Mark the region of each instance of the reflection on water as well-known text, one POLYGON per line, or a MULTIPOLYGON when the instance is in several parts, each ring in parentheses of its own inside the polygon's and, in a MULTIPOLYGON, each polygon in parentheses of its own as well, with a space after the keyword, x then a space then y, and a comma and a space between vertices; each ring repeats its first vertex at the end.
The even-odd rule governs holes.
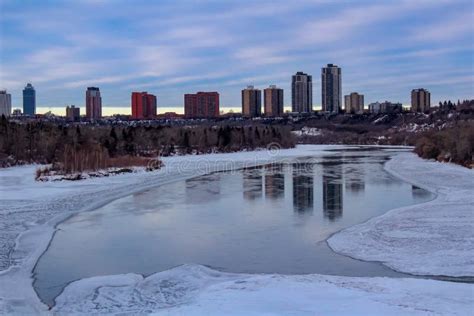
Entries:
POLYGON ((339 152, 327 157, 304 157, 281 163, 229 172, 215 173, 162 186, 117 200, 93 212, 79 214, 60 224, 48 250, 40 259, 35 269, 34 287, 44 301, 51 303, 67 283, 81 278, 99 275, 133 272, 147 275, 186 263, 197 263, 232 272, 301 274, 308 273, 360 276, 397 276, 398 274, 376 263, 361 262, 333 253, 323 242, 333 233, 395 208, 432 199, 431 193, 394 178, 383 170, 383 164, 391 153, 371 150, 354 152, 339 152))
POLYGON ((250 200, 261 198, 263 193, 263 186, 262 182, 263 180, 260 168, 253 168, 247 169, 242 171, 243 185, 243 198, 250 200))
POLYGON ((324 213, 325 217, 331 220, 334 220, 342 216, 343 208, 343 202, 342 183, 338 180, 330 176, 323 176, 323 193, 324 213))
POLYGON ((265 197, 269 199, 279 199, 284 198, 285 180, 283 170, 283 166, 280 164, 273 164, 264 167, 265 174, 264 178, 265 184, 265 197))
POLYGON ((314 206, 314 200, 313 171, 312 164, 306 163, 297 163, 292 165, 292 169, 293 201, 293 205, 295 213, 304 214, 309 214, 313 212, 314 206))
POLYGON ((412 188, 412 194, 413 198, 418 199, 429 199, 432 194, 430 192, 413 185, 412 188))
POLYGON ((351 191, 349 192, 357 194, 359 193, 363 193, 365 188, 365 183, 362 181, 345 181, 345 187, 346 191, 351 191))
POLYGON ((186 186, 185 198, 187 203, 200 204, 205 203, 210 200, 215 199, 220 193, 220 175, 215 173, 201 177, 198 179, 196 178, 185 180, 186 186))

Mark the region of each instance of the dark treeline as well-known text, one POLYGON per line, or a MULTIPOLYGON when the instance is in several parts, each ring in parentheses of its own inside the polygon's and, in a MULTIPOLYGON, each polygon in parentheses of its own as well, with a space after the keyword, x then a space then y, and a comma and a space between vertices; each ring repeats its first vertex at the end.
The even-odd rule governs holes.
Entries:
POLYGON ((466 100, 454 102, 453 102, 449 100, 443 102, 439 102, 438 108, 441 110, 445 111, 449 111, 454 110, 460 112, 469 113, 473 113, 474 109, 474 100, 466 100))
POLYGON ((473 157, 474 153, 474 100, 458 100, 457 102, 447 101, 439 102, 439 109, 441 113, 446 113, 450 116, 457 112, 463 115, 459 117, 454 116, 455 118, 454 124, 448 125, 444 128, 428 130, 417 137, 415 143, 415 151, 420 157, 428 159, 435 159, 439 161, 444 161, 456 163, 471 168, 474 166, 474 161, 473 157))
POLYGON ((472 168, 473 164, 474 146, 474 122, 460 122, 451 128, 437 131, 435 130, 425 132, 417 140, 415 148, 415 152, 421 157, 427 159, 434 159, 441 161, 453 162, 459 164, 472 168))
POLYGON ((143 157, 166 156, 176 154, 221 152, 229 152, 266 147, 270 143, 275 142, 284 148, 294 147, 295 141, 289 126, 265 125, 256 124, 244 126, 136 126, 105 126, 83 125, 61 125, 39 121, 23 123, 12 122, 2 116, 0 123, 0 158, 3 166, 24 162, 50 163, 72 159, 75 153, 84 152, 94 152, 96 164, 100 162, 101 157, 139 156, 143 157))

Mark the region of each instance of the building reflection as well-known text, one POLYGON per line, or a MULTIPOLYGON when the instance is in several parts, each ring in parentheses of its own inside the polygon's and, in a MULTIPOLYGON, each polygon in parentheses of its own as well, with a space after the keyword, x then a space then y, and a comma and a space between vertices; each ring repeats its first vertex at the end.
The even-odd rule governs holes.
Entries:
POLYGON ((284 197, 285 181, 283 171, 283 166, 280 164, 277 165, 275 164, 265 166, 265 174, 264 178, 265 182, 265 197, 271 199, 278 199, 284 197))
POLYGON ((335 220, 342 216, 343 212, 343 198, 342 175, 342 164, 334 164, 332 165, 323 165, 323 211, 324 217, 330 220, 335 220))
POLYGON ((365 191, 364 168, 360 165, 359 168, 351 168, 345 169, 344 174, 345 191, 352 193, 357 194, 361 193, 365 191))
POLYGON ((421 200, 426 199, 432 196, 432 193, 419 187, 412 185, 412 195, 413 199, 417 200, 419 199, 421 200))
POLYGON ((242 170, 243 182, 243 195, 244 199, 251 200, 257 199, 262 197, 263 192, 263 188, 262 167, 256 167, 254 168, 250 168, 242 170))
POLYGON ((300 214, 309 213, 313 213, 313 204, 314 200, 313 191, 314 184, 313 183, 313 164, 309 163, 297 163, 293 165, 293 203, 294 211, 300 214))
POLYGON ((186 195, 185 193, 186 202, 192 204, 197 204, 206 203, 212 200, 216 200, 220 194, 221 179, 219 173, 210 174, 185 180, 186 190, 186 195))
POLYGON ((352 180, 345 182, 345 189, 348 191, 356 194, 361 193, 365 191, 365 185, 364 181, 358 180, 352 180))

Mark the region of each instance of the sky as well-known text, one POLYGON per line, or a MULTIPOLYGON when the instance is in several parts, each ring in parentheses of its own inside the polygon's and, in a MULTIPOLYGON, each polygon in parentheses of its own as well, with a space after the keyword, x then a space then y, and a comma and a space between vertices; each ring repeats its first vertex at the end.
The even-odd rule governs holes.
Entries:
POLYGON ((285 90, 285 105, 291 105, 291 75, 300 70, 313 75, 313 105, 321 105, 320 68, 331 62, 341 67, 343 95, 355 91, 364 94, 366 103, 388 100, 410 104, 410 89, 423 87, 432 91, 432 101, 474 98, 474 0, 468 0, 351 0, 264 0, 156 1, 88 0, 38 1, 0 0, 0 89, 7 89, 12 95, 13 108, 22 108, 22 88, 30 81, 37 91, 37 107, 63 107, 69 104, 84 106, 86 87, 99 86, 105 107, 130 107, 131 91, 147 91, 158 96, 158 107, 183 107, 183 94, 201 91, 219 91, 221 107, 241 107, 241 90, 248 85, 264 88, 273 83, 285 90))

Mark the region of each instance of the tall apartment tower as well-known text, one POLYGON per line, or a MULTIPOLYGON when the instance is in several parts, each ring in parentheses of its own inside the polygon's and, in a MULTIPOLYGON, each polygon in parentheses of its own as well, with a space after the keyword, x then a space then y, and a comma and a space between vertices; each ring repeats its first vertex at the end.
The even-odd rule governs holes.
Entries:
POLYGON ((214 118, 219 117, 219 92, 198 92, 195 94, 184 94, 185 112, 185 117, 190 118, 214 118))
POLYGON ((256 90, 253 86, 249 86, 241 91, 242 99, 242 115, 248 117, 259 117, 261 114, 261 90, 257 89, 256 90))
POLYGON ((328 64, 327 66, 322 68, 321 74, 322 94, 322 110, 326 112, 338 113, 342 106, 342 98, 341 75, 341 68, 336 65, 332 64, 328 64))
POLYGON ((131 99, 131 109, 133 119, 153 119, 156 115, 157 105, 156 96, 145 92, 132 92, 131 99))
POLYGON ((193 118, 197 117, 197 95, 195 94, 185 94, 184 97, 184 113, 186 118, 193 118))
POLYGON ((270 85, 269 88, 264 89, 264 112, 265 116, 272 117, 278 117, 283 115, 284 109, 284 100, 283 89, 278 88, 274 85, 270 85))
POLYGON ((32 115, 32 116, 36 114, 36 96, 34 87, 29 82, 23 90, 23 113, 26 115, 32 115))
POLYGON ((302 72, 298 72, 292 76, 292 112, 303 113, 308 113, 312 112, 312 76, 302 72))
POLYGON ((427 112, 430 110, 431 100, 431 96, 429 91, 425 89, 421 88, 417 89, 413 89, 411 93, 411 111, 416 112, 427 112))
POLYGON ((66 116, 67 120, 72 121, 79 121, 80 119, 80 108, 73 105, 66 107, 66 116))
POLYGON ((11 102, 11 95, 6 92, 8 91, 4 90, 0 90, 0 116, 4 115, 5 116, 7 117, 11 115, 11 107, 12 109, 11 102))
POLYGON ((102 102, 99 88, 95 87, 88 87, 86 93, 86 117, 90 119, 100 119, 102 116, 102 102))
POLYGON ((348 113, 354 113, 358 114, 363 113, 364 109, 364 95, 360 94, 356 92, 352 92, 351 94, 347 95, 345 95, 345 111, 348 113))

